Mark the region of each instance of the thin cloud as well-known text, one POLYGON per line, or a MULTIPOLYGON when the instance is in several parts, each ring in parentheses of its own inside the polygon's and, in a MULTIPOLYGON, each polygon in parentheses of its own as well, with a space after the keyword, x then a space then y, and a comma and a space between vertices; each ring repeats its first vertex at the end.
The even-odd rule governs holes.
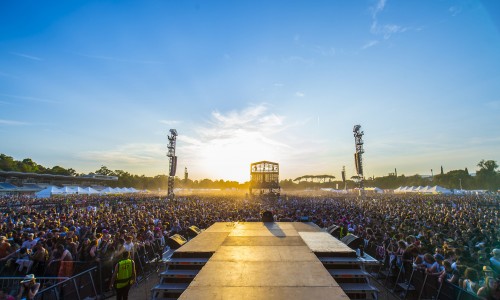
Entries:
POLYGON ((180 124, 180 121, 174 120, 159 120, 160 123, 164 124, 169 125, 171 126, 180 124))
POLYGON ((120 145, 113 149, 102 150, 98 151, 90 151, 79 153, 78 156, 83 159, 95 162, 99 162, 102 164, 120 165, 127 164, 125 165, 134 164, 150 164, 162 160, 164 157, 166 152, 165 145, 161 144, 135 143, 120 145))
POLYGON ((302 92, 297 91, 295 94, 296 97, 303 97, 306 95, 302 92))
POLYGON ((289 56, 291 57, 287 57, 286 60, 288 62, 297 62, 302 63, 308 65, 314 65, 315 61, 313 59, 309 59, 299 56, 289 56))
POLYGON ((101 60, 105 60, 112 61, 130 63, 149 64, 163 64, 165 63, 161 61, 147 60, 141 60, 129 59, 117 58, 119 57, 104 56, 90 55, 78 53, 78 55, 89 58, 101 60))
POLYGON ((24 58, 37 61, 42 61, 42 59, 38 57, 35 56, 22 53, 12 52, 10 52, 10 54, 24 58))
POLYGON ((378 44, 380 42, 377 40, 374 40, 370 41, 363 45, 361 48, 363 50, 367 49, 374 46, 378 44))
POLYGON ((17 79, 18 77, 14 75, 8 73, 2 72, 0 70, 0 76, 12 78, 17 79))
POLYGON ((268 144, 285 146, 287 145, 274 139, 273 135, 283 130, 286 126, 284 123, 285 117, 273 113, 269 113, 267 107, 263 105, 258 105, 246 108, 240 111, 232 111, 224 113, 219 111, 212 112, 210 121, 203 125, 199 126, 195 129, 196 137, 180 136, 179 139, 188 144, 204 147, 212 143, 225 143, 235 141, 242 141, 250 136, 253 138, 263 141, 268 144))
POLYGON ((312 47, 312 51, 317 53, 323 56, 334 56, 336 53, 336 49, 333 47, 325 47, 318 45, 316 45, 312 47))
MULTIPOLYGON (((372 15, 372 23, 370 28, 370 32, 375 35, 382 35, 385 40, 389 39, 393 35, 397 33, 401 33, 405 32, 410 28, 394 24, 380 24, 378 21, 378 15, 383 11, 386 6, 387 2, 386 0, 378 0, 375 6, 371 7, 372 15)), ((362 48, 365 49, 367 48, 362 48)))
POLYGON ((462 7, 458 6, 451 6, 448 10, 453 17, 456 16, 462 12, 462 7))
POLYGON ((17 126, 29 125, 30 123, 23 122, 19 121, 11 120, 0 119, 0 125, 17 126))
POLYGON ((377 16, 380 12, 382 12, 386 4, 386 0, 378 0, 375 6, 373 7, 372 8, 372 16, 375 20, 377 16))
POLYGON ((59 102, 54 100, 41 98, 28 96, 13 95, 7 94, 0 94, 0 96, 16 99, 25 100, 36 102, 47 103, 56 104, 61 102, 59 102))

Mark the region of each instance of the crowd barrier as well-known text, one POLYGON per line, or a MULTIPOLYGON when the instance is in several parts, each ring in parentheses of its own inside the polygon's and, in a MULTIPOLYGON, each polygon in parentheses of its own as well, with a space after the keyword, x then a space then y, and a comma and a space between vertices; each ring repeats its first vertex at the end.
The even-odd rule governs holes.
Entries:
MULTIPOLYGON (((34 273, 37 279, 42 285, 39 293, 43 292, 43 298, 36 299, 83 299, 92 294, 100 295, 100 298, 106 298, 114 295, 114 290, 109 289, 110 282, 116 260, 108 261, 93 261, 89 262, 73 261, 52 262, 42 265, 34 264, 29 273, 34 273), (72 271, 66 276, 61 276, 61 265, 65 265, 62 269, 72 271)), ((154 243, 147 245, 136 245, 133 258, 136 266, 137 282, 139 283, 153 274, 157 274, 163 261, 164 250, 158 239, 154 243)), ((25 276, 26 270, 19 272, 16 264, 6 267, 4 263, 1 268, 0 287, 10 289, 9 293, 17 295, 19 287, 19 283, 25 276)))
POLYGON ((379 283, 392 291, 393 295, 401 299, 409 298, 414 299, 458 300, 479 300, 480 298, 475 294, 471 293, 456 285, 446 282, 440 283, 437 275, 426 274, 423 270, 413 268, 412 264, 406 263, 399 267, 395 259, 392 264, 389 261, 389 257, 386 253, 382 255, 376 251, 376 246, 366 248, 365 252, 372 256, 377 258, 381 263, 381 267, 372 273, 379 283))

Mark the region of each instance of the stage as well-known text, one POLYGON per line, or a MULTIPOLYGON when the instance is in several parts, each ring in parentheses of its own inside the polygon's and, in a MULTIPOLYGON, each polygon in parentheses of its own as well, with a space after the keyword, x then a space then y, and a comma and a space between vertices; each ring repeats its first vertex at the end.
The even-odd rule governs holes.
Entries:
POLYGON ((353 292, 371 295, 377 292, 363 276, 353 277, 354 273, 363 275, 363 258, 358 258, 355 251, 312 223, 270 223, 256 222, 234 223, 229 222, 215 224, 178 249, 167 262, 167 268, 160 284, 153 289, 153 299, 172 298, 189 299, 349 299, 353 292), (338 283, 335 279, 335 274, 348 274, 348 280, 338 283))

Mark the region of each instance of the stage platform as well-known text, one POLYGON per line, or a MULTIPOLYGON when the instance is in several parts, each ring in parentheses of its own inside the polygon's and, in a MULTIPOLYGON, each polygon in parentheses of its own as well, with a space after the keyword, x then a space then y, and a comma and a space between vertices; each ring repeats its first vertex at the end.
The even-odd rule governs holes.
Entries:
MULTIPOLYGON (((218 223, 209 228, 195 239, 205 239, 204 235, 226 234, 225 240, 213 239, 207 244, 213 249, 218 242, 218 248, 179 299, 311 299, 348 299, 347 296, 308 246, 301 233, 309 234, 320 233, 321 229, 313 224, 293 223, 268 223, 256 222, 254 223, 218 223)), ((180 253, 190 249, 190 241, 186 246, 179 248, 180 253)), ((344 245, 345 250, 350 249, 344 245)))
MULTIPOLYGON (((194 277, 185 290, 179 292, 177 298, 170 290, 167 298, 190 299, 254 299, 349 299, 349 297, 332 275, 332 271, 324 265, 325 256, 329 256, 357 260, 356 252, 327 233, 313 223, 270 223, 256 222, 234 223, 227 222, 215 224, 177 250, 167 264, 173 269, 165 273, 174 278, 176 273, 186 273, 175 269, 184 264, 188 268, 197 270, 191 272, 194 277), (199 258, 198 267, 191 260, 199 258)), ((158 285, 157 291, 161 291, 161 285, 158 285)))

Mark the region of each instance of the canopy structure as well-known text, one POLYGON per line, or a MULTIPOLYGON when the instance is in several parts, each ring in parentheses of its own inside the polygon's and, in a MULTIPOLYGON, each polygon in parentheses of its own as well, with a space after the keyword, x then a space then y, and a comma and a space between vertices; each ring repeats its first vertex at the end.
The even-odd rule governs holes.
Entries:
POLYGON ((113 188, 107 187, 103 190, 99 191, 91 187, 87 187, 83 188, 78 186, 72 186, 74 187, 67 186, 60 188, 54 186, 50 186, 34 195, 38 198, 47 198, 53 195, 83 195, 112 194, 135 193, 142 192, 133 188, 113 188))
POLYGON ((63 192, 61 190, 54 186, 50 186, 46 188, 39 192, 35 193, 35 197, 38 198, 47 198, 53 196, 51 195, 56 195, 63 194, 63 192))
POLYGON ((367 187, 366 186, 365 191, 375 193, 383 193, 385 192, 381 189, 377 187, 367 187))
POLYGON ((437 186, 427 186, 423 187, 423 186, 414 187, 414 186, 409 187, 405 186, 403 187, 399 187, 393 191, 395 192, 393 193, 400 194, 410 193, 425 194, 446 194, 444 195, 452 194, 452 191, 443 187, 439 186, 435 185, 437 186))
POLYGON ((86 187, 88 188, 84 188, 85 192, 85 194, 91 195, 94 194, 99 194, 99 191, 98 191, 91 187, 86 187))

